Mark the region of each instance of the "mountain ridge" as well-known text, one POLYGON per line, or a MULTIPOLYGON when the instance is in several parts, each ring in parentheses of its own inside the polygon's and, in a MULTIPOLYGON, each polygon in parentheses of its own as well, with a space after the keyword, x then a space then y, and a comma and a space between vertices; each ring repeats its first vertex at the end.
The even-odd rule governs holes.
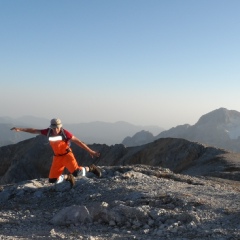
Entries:
MULTIPOLYGON (((165 168, 169 168, 172 172, 193 175, 204 175, 220 177, 229 179, 240 180, 239 169, 240 171, 240 154, 236 153, 232 153, 220 148, 216 148, 193 142, 184 139, 172 138, 162 138, 153 142, 143 145, 135 147, 126 147, 122 144, 118 144, 109 146, 105 144, 96 144, 88 145, 93 149, 100 152, 100 157, 92 159, 88 153, 74 144, 71 146, 79 165, 87 166, 93 163, 97 165, 109 166, 122 165, 128 165, 143 164, 153 166, 160 166, 165 168)), ((45 136, 39 135, 34 138, 22 141, 16 144, 0 147, 0 184, 12 183, 39 177, 43 177, 47 178, 52 160, 52 151, 45 136)))
MULTIPOLYGON (((223 148, 229 151, 240 152, 240 113, 234 110, 229 110, 225 108, 219 108, 201 116, 198 121, 194 125, 186 124, 177 126, 164 131, 154 137, 152 137, 152 141, 156 140, 156 139, 168 137, 183 138, 190 141, 198 142, 212 146, 216 147, 223 148)), ((132 144, 129 146, 136 146, 136 133, 132 138, 132 143, 130 138, 128 136, 128 144, 132 144)), ((124 143, 125 138, 122 142, 124 143)), ((148 143, 150 140, 148 138, 148 143)))

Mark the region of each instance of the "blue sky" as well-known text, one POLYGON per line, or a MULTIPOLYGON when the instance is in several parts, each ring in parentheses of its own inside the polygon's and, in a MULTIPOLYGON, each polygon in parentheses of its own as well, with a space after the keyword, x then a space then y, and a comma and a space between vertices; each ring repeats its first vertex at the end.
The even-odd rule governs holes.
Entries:
POLYGON ((203 0, 199 1, 189 0, 68 0, 43 0, 39 1, 25 0, 0 0, 0 42, 0 77, 1 81, 0 96, 1 116, 19 117, 26 115, 48 118, 59 117, 63 122, 70 123, 98 121, 113 122, 122 120, 138 125, 157 125, 167 129, 184 123, 195 124, 202 115, 221 107, 240 111, 238 96, 240 89, 240 26, 240 0, 203 0))

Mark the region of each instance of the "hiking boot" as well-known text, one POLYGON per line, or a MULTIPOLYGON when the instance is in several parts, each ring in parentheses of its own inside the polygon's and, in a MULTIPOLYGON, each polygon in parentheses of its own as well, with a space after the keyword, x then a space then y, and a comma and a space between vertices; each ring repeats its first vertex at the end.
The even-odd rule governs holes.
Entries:
POLYGON ((72 188, 75 184, 75 180, 73 175, 71 174, 70 173, 67 177, 66 181, 69 181, 71 185, 72 188))
POLYGON ((99 177, 103 176, 102 175, 101 169, 93 164, 89 166, 89 172, 91 172, 98 176, 99 177))

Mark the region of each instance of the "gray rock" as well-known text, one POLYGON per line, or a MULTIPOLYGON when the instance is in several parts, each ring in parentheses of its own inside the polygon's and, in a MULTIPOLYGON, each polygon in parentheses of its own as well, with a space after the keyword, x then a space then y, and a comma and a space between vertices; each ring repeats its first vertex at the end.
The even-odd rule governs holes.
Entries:
POLYGON ((50 223, 54 225, 67 225, 65 226, 79 222, 82 223, 92 222, 92 219, 87 208, 84 206, 76 206, 75 205, 68 207, 64 208, 59 212, 51 219, 50 223))
POLYGON ((0 204, 4 204, 10 197, 11 196, 11 192, 12 191, 6 190, 2 192, 0 192, 0 204))

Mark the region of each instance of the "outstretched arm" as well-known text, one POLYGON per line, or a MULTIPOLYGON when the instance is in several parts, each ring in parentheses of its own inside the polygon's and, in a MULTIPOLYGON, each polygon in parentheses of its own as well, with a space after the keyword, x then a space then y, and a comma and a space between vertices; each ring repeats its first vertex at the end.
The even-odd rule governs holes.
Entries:
POLYGON ((26 132, 34 134, 41 134, 41 130, 32 128, 20 128, 14 127, 9 130, 13 130, 19 132, 26 132))
POLYGON ((74 136, 73 135, 71 140, 80 147, 87 151, 91 156, 92 157, 99 157, 100 155, 100 153, 95 151, 94 151, 88 147, 85 143, 81 141, 77 138, 74 136))

